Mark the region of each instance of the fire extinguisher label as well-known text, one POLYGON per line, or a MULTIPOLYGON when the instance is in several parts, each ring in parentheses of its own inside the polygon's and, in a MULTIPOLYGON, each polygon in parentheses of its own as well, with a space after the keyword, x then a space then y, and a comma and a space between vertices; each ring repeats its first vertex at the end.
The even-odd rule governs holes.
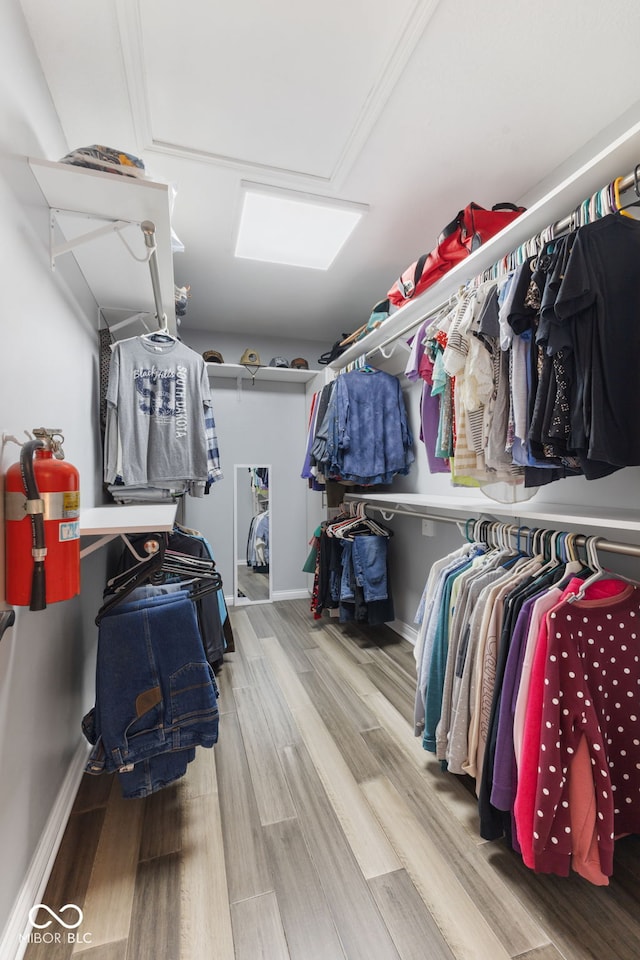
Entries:
POLYGON ((80 530, 79 521, 73 521, 71 522, 64 522, 59 525, 59 541, 67 541, 79 539, 80 535, 80 530))
POLYGON ((63 494, 63 516, 66 518, 76 517, 79 515, 80 497, 79 491, 68 491, 63 494))

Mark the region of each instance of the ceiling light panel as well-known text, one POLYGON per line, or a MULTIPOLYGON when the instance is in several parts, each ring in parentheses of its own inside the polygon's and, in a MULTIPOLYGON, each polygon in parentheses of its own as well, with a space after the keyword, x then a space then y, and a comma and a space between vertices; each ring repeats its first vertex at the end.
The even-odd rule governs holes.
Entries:
POLYGON ((369 208, 365 205, 255 184, 242 182, 243 198, 235 253, 236 257, 322 270, 329 268, 364 214, 369 208))

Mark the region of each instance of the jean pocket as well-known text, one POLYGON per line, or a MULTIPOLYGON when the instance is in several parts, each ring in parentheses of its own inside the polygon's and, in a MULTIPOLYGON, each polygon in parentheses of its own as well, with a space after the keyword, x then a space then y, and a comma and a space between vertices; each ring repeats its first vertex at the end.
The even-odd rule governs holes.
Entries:
POLYGON ((217 717, 218 713, 215 683, 210 665, 205 662, 191 662, 183 666, 170 676, 170 708, 172 725, 189 723, 200 719, 217 717))
POLYGON ((135 704, 136 710, 136 718, 129 723, 125 731, 125 740, 129 742, 142 735, 148 734, 153 731, 161 730, 163 726, 163 703, 161 690, 159 685, 137 696, 135 704))

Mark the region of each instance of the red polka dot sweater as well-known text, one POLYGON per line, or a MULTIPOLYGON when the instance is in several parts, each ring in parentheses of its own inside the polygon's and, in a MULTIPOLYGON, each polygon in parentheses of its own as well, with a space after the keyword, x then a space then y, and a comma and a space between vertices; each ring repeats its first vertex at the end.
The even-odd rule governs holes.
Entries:
POLYGON ((611 876, 615 835, 640 832, 640 619, 640 588, 630 585, 616 598, 566 602, 548 615, 548 639, 534 824, 534 848, 537 868, 550 872, 567 874, 572 850, 572 831, 569 804, 569 777, 572 762, 583 734, 588 745, 596 805, 596 835, 602 872, 611 876))

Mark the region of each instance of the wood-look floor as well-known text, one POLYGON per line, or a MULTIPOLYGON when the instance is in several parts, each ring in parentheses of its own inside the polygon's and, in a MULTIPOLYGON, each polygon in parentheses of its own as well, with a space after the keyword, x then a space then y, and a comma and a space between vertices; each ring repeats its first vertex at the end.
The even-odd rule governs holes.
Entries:
POLYGON ((326 960, 639 960, 640 944, 640 839, 634 836, 618 843, 614 878, 608 888, 596 888, 575 875, 567 879, 534 875, 504 843, 483 843, 478 835, 475 798, 462 780, 445 773, 412 736, 413 663, 412 648, 386 627, 369 630, 311 619, 305 601, 286 601, 232 611, 237 651, 227 656, 220 676, 220 739, 214 750, 199 750, 184 779, 145 800, 123 801, 116 777, 84 778, 43 901, 55 909, 72 902, 82 906, 84 943, 30 944, 26 960, 326 960))
POLYGON ((269 574, 257 572, 246 566, 246 563, 239 562, 237 566, 237 578, 238 588, 241 593, 241 595, 254 602, 269 600, 269 574))

